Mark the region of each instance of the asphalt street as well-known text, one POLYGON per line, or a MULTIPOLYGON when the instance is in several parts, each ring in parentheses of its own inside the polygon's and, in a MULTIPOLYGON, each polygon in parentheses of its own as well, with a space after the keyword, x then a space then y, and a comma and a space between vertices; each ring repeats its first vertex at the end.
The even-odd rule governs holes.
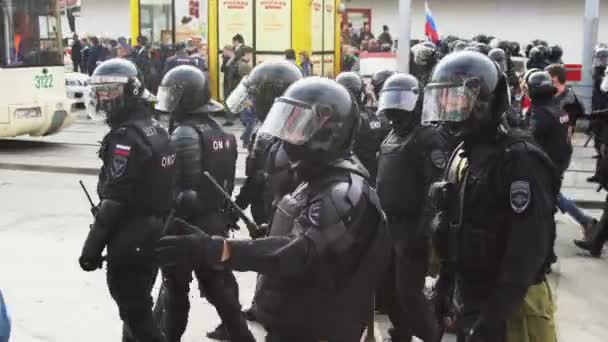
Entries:
MULTIPOLYGON (((84 273, 79 269, 77 259, 91 219, 88 204, 77 182, 82 179, 92 191, 96 187, 94 172, 98 164, 95 154, 105 130, 102 125, 91 123, 79 123, 62 134, 42 139, 21 138, 0 141, 0 194, 2 210, 0 217, 0 287, 4 293, 13 319, 13 341, 21 342, 40 341, 56 342, 79 341, 102 342, 119 341, 121 328, 117 310, 105 286, 105 272, 84 273), (26 171, 27 165, 40 166, 36 171, 26 171)), ((579 236, 580 230, 569 217, 558 216, 558 248, 559 261, 551 278, 558 306, 557 318, 560 341, 608 342, 608 328, 604 321, 608 311, 608 277, 606 273, 607 261, 583 257, 570 241, 579 236)), ((212 306, 198 296, 197 287, 194 283, 191 291, 192 305, 190 323, 183 342, 206 341, 205 334, 220 322, 212 306)), ((247 308, 252 297, 255 284, 255 274, 240 272, 237 276, 240 286, 241 303, 247 308)), ((376 327, 379 336, 386 336, 386 317, 379 316, 376 327)), ((251 324, 258 341, 263 341, 264 332, 259 326, 251 324)), ((573 188, 584 194, 596 193, 592 187, 573 188)), ((597 218, 600 212, 593 209, 590 213, 597 218)), ((579 164, 589 163, 584 157, 579 164)), ((243 173, 241 160, 238 173, 243 173)), ((245 159, 243 149, 239 160, 245 159)), ((443 341, 455 341, 450 336, 443 341)))

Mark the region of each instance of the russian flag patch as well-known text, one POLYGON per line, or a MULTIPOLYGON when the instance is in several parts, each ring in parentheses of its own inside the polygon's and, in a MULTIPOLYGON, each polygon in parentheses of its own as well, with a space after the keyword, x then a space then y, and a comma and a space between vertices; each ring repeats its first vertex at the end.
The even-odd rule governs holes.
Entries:
POLYGON ((123 157, 127 157, 130 155, 131 147, 129 146, 118 144, 115 147, 114 151, 114 155, 123 156, 123 157))

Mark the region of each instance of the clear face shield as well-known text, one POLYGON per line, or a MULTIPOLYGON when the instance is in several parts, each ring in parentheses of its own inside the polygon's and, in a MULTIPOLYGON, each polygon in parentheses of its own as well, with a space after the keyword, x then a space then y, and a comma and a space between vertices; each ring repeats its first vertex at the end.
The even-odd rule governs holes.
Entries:
POLYGON ((270 111, 259 132, 262 134, 267 134, 278 138, 292 145, 301 146, 307 143, 325 124, 329 118, 329 111, 323 111, 305 104, 285 99, 277 99, 270 111))
POLYGON ((388 89, 382 91, 378 103, 378 111, 381 112, 385 111, 389 109, 397 109, 410 112, 414 110, 415 107, 418 100, 419 94, 418 89, 399 90, 397 89, 388 89))
POLYGON ((608 54, 602 54, 594 56, 593 61, 593 67, 604 67, 608 66, 608 54))
POLYGON ((173 113, 178 107, 183 94, 183 88, 177 87, 170 87, 160 86, 157 93, 155 109, 161 112, 166 113, 173 113))
POLYGON ((252 102, 248 91, 247 82, 248 78, 246 76, 241 79, 241 81, 238 85, 227 98, 225 103, 227 108, 231 113, 236 114, 240 113, 244 110, 252 105, 252 102))
POLYGON ((422 117, 422 125, 430 125, 438 123, 461 123, 467 120, 471 116, 480 92, 481 83, 479 79, 466 79, 463 83, 439 83, 429 84, 425 89, 422 117))
POLYGON ((124 100, 124 88, 128 81, 128 77, 98 76, 92 76, 89 81, 89 95, 90 101, 87 105, 87 110, 92 117, 98 120, 103 120, 123 109, 125 105, 124 100))

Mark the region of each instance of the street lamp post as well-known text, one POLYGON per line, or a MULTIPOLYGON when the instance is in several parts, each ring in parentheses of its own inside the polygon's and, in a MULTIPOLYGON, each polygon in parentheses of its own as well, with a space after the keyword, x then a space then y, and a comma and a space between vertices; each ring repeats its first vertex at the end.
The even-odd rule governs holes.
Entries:
POLYGON ((409 73, 410 46, 411 28, 411 0, 399 0, 399 21, 398 34, 399 40, 397 55, 397 68, 399 72, 409 73))
POLYGON ((599 10, 600 0, 585 0, 584 25, 583 31, 584 33, 583 39, 582 64, 582 80, 579 86, 579 94, 587 112, 591 112, 592 108, 591 103, 593 91, 593 49, 597 43, 599 20, 599 10))

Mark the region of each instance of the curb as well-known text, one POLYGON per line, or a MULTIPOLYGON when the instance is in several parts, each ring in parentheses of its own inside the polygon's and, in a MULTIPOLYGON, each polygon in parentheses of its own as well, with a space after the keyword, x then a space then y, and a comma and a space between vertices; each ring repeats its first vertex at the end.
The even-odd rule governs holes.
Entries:
MULTIPOLYGON (((30 164, 14 163, 0 163, 0 169, 6 170, 17 171, 24 171, 43 172, 52 173, 69 174, 90 175, 97 176, 99 173, 99 168, 63 166, 41 165, 30 164)), ((245 182, 245 177, 241 177, 237 176, 235 179, 235 185, 241 185, 245 182)))

